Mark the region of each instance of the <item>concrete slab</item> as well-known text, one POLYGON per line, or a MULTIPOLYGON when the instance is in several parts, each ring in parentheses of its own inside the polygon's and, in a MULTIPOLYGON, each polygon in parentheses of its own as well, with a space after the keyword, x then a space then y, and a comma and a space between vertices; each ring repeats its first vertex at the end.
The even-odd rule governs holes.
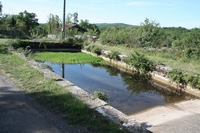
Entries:
POLYGON ((200 100, 188 100, 190 101, 186 101, 162 107, 157 107, 128 117, 130 118, 134 118, 137 122, 141 123, 141 125, 150 131, 154 132, 155 133, 161 133, 159 132, 166 133, 172 132, 189 133, 195 133, 200 132, 200 100))

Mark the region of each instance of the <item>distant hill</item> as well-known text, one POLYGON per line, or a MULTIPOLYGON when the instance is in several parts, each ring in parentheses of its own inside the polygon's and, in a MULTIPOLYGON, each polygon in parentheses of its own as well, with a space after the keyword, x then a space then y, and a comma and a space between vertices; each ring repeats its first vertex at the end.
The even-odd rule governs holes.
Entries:
POLYGON ((95 26, 96 24, 99 28, 106 27, 119 26, 125 27, 130 26, 137 27, 139 27, 135 25, 131 25, 122 23, 95 23, 95 26))

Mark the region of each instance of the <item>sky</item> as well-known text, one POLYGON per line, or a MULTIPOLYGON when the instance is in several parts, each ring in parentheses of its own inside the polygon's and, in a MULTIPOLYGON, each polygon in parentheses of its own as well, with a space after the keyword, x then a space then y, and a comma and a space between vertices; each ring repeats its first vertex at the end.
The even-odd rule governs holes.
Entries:
MULTIPOLYGON (((189 29, 194 28, 200 28, 200 0, 66 0, 66 14, 73 13, 77 12, 79 20, 89 20, 89 23, 124 23, 134 25, 140 25, 147 17, 150 21, 154 21, 160 24, 161 27, 184 27, 189 29)), ((50 14, 57 15, 62 19, 63 17, 63 6, 64 0, 0 0, 3 6, 3 14, 17 14, 26 10, 31 13, 35 13, 39 19, 39 23, 46 23, 50 14)))

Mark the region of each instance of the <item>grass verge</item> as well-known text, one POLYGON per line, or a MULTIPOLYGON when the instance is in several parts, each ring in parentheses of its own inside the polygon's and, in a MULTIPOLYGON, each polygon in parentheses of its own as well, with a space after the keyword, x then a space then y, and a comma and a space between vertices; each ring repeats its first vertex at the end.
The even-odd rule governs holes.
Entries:
POLYGON ((49 79, 45 78, 42 74, 28 65, 24 59, 14 54, 9 53, 9 52, 6 47, 6 45, 0 44, 0 69, 4 70, 7 74, 8 72, 11 78, 12 77, 17 85, 22 89, 26 91, 27 93, 31 95, 43 105, 59 113, 63 114, 63 117, 67 119, 73 124, 77 124, 85 126, 87 126, 90 130, 101 133, 120 133, 125 131, 120 130, 118 126, 113 122, 109 120, 101 115, 96 111, 92 109, 89 109, 84 103, 73 96, 73 95, 63 88, 59 86, 55 83, 53 79, 49 79))

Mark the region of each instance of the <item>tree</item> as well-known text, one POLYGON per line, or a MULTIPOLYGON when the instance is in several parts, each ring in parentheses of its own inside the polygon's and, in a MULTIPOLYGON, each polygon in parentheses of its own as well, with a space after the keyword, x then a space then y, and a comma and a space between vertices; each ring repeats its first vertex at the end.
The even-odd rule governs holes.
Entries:
POLYGON ((154 21, 150 22, 149 19, 145 19, 145 20, 141 25, 139 29, 138 39, 141 46, 144 47, 158 47, 160 44, 161 46, 163 34, 161 31, 160 25, 154 21))
POLYGON ((25 10, 24 12, 20 12, 16 17, 15 20, 16 18, 16 24, 18 27, 19 28, 23 31, 27 33, 31 33, 29 32, 34 28, 39 25, 38 20, 36 17, 38 16, 34 13, 30 13, 25 10))
POLYGON ((61 21, 58 15, 56 15, 50 14, 48 17, 48 23, 47 21, 48 28, 48 32, 49 34, 53 34, 57 33, 57 30, 60 26, 61 28, 61 21))
POLYGON ((40 24, 40 25, 31 30, 31 35, 32 37, 36 36, 34 37, 40 37, 38 36, 42 37, 47 35, 48 33, 48 29, 47 31, 48 27, 47 29, 47 24, 40 24))
POLYGON ((78 19, 78 13, 76 12, 72 14, 70 13, 69 12, 66 19, 66 23, 69 24, 71 23, 76 24, 79 22, 78 19))
POLYGON ((90 24, 88 20, 81 20, 79 24, 80 27, 87 30, 90 35, 97 36, 100 34, 100 30, 99 30, 98 26, 97 26, 94 24, 90 24))
POLYGON ((1 19, 0 17, 0 22, 1 28, 5 29, 9 29, 15 27, 16 23, 16 18, 15 20, 16 15, 11 15, 5 14, 4 17, 3 15, 1 19))

